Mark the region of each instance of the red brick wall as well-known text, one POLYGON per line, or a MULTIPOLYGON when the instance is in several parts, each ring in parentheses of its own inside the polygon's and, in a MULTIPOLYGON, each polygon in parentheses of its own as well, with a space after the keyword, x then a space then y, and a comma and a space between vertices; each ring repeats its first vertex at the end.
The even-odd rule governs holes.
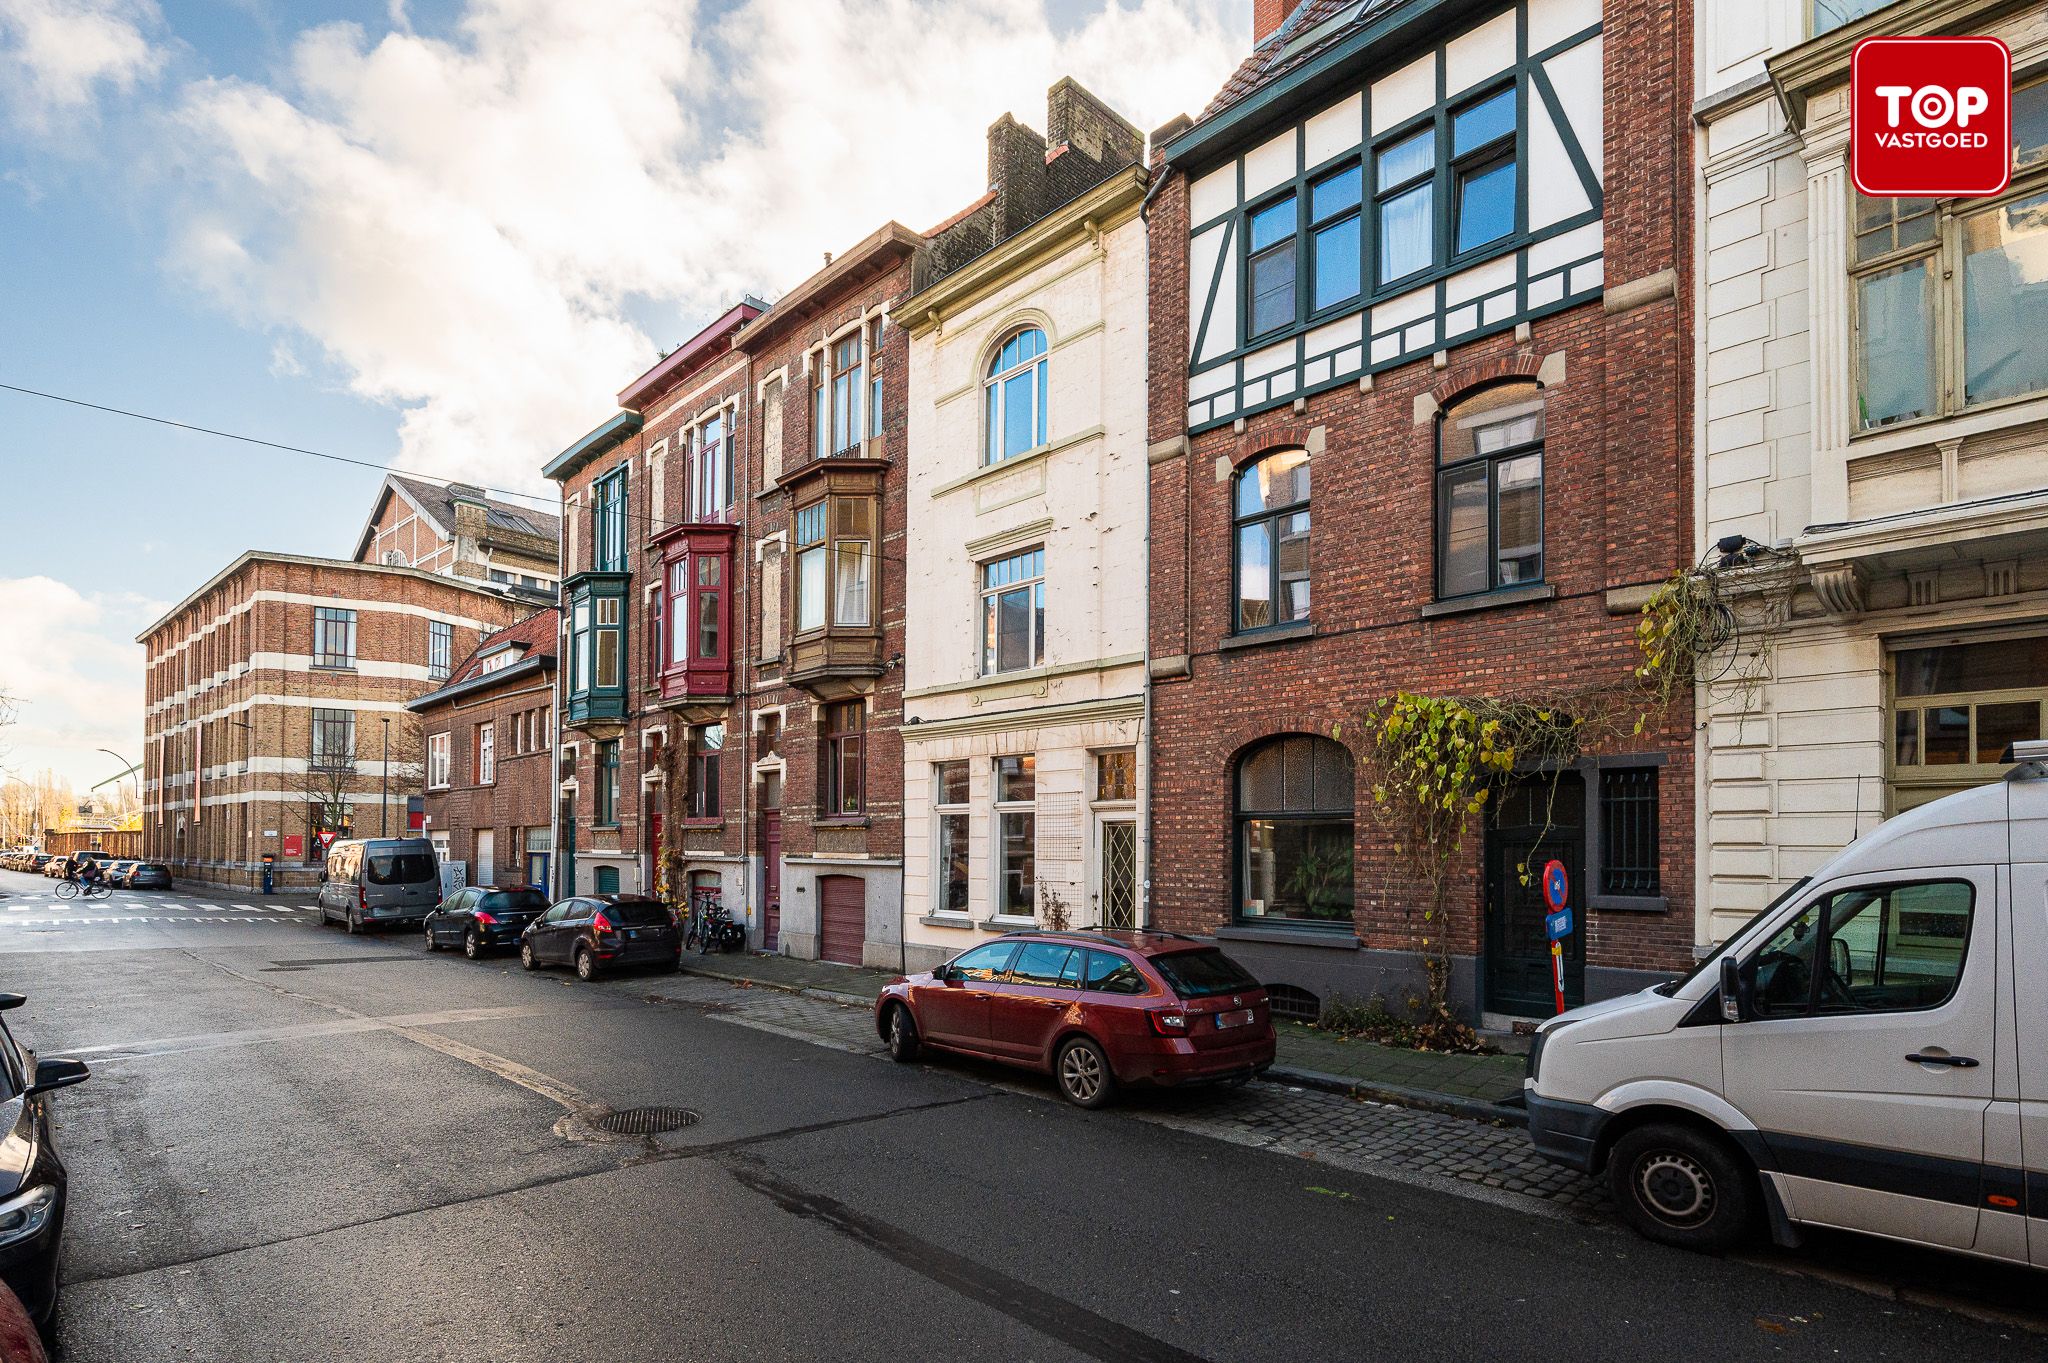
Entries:
MULTIPOLYGON (((1599 676, 1623 678, 1636 663, 1632 614, 1608 614, 1607 589, 1655 582, 1690 563, 1691 450, 1688 9, 1675 3, 1625 0, 1607 5, 1606 278, 1610 287, 1674 268, 1677 293, 1611 316, 1596 302, 1534 323, 1527 342, 1503 332, 1450 350, 1441 369, 1428 359, 1376 375, 1369 392, 1350 385, 1309 398, 1302 413, 1286 407, 1192 437, 1185 455, 1171 453, 1184 428, 1187 335, 1186 177, 1171 175, 1151 206, 1152 563, 1149 625, 1154 665, 1152 914, 1163 927, 1208 933, 1232 921, 1232 770, 1241 748, 1271 734, 1294 731, 1333 735, 1362 755, 1362 717, 1376 698, 1402 688, 1442 694, 1523 695, 1568 690, 1599 676), (1546 394, 1545 569, 1556 599, 1432 619, 1435 424, 1415 421, 1418 395, 1441 399, 1507 373, 1529 374, 1561 352, 1565 377, 1546 394), (1303 441, 1319 427, 1326 447, 1312 462, 1312 638, 1228 649, 1231 587, 1229 468, 1265 449, 1303 441)), ((1629 752, 1660 753, 1661 873, 1667 912, 1589 914, 1588 965, 1659 970, 1687 965, 1692 941, 1693 751, 1689 707, 1627 744, 1629 752)), ((1424 936, 1419 901, 1387 836, 1375 823, 1361 763, 1355 850, 1358 934, 1369 947, 1414 951, 1424 936)), ((1479 837, 1458 886, 1451 938, 1461 954, 1480 948, 1479 837)))
POLYGON ((501 685, 429 708, 421 714, 422 752, 431 735, 446 734, 450 741, 450 786, 426 791, 427 833, 448 833, 447 856, 466 863, 473 884, 478 876, 476 834, 479 829, 494 829, 494 856, 497 884, 523 883, 525 876, 525 829, 551 827, 554 809, 553 757, 545 737, 552 729, 552 715, 541 744, 518 751, 519 715, 536 710, 546 714, 552 710, 552 671, 514 678, 501 685), (485 722, 494 725, 494 783, 479 783, 476 759, 477 731, 485 722))

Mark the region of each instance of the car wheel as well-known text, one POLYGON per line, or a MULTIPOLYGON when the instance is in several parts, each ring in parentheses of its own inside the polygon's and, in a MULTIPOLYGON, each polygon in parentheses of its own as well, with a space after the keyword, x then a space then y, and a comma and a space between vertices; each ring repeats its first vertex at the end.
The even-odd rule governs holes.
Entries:
POLYGON ((1676 1247, 1711 1253, 1725 1252, 1747 1238, 1755 1225, 1758 1200, 1752 1174, 1739 1154, 1721 1138, 1680 1124, 1652 1123, 1627 1132, 1617 1141, 1608 1161, 1610 1192, 1628 1223, 1646 1238, 1676 1247))
POLYGON ((425 950, 430 953, 439 952, 441 948, 434 935, 434 930, 431 924, 424 925, 423 933, 425 950))
POLYGON ((1084 1038, 1075 1038, 1060 1049, 1055 1064, 1055 1077, 1063 1097, 1080 1107, 1092 1109, 1105 1106, 1115 1094, 1116 1082, 1105 1055, 1095 1043, 1084 1038))
POLYGON ((522 942, 520 956, 522 967, 528 971, 534 971, 540 969, 540 962, 530 941, 522 942))
POLYGON ((575 968, 578 978, 587 982, 595 979, 598 974, 598 965, 593 954, 588 948, 578 947, 575 957, 575 968))
POLYGON ((473 927, 464 933, 463 950, 466 957, 473 961, 480 959, 483 954, 483 947, 473 927))
POLYGON ((920 1045, 915 1023, 906 1005, 896 1004, 890 1009, 887 1039, 889 1052, 892 1059, 899 1063, 912 1063, 918 1056, 920 1045))
POLYGON ((350 935, 361 935, 364 930, 363 924, 358 911, 351 908, 347 913, 345 926, 347 931, 350 935))

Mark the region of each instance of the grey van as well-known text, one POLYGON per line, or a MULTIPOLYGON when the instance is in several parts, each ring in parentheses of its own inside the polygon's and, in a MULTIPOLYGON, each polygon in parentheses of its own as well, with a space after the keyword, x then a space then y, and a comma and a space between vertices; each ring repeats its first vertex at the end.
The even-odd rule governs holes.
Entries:
POLYGON ((425 838, 388 838, 338 841, 330 849, 320 878, 319 903, 323 922, 342 920, 351 933, 359 933, 369 926, 396 925, 418 927, 440 900, 439 867, 432 844, 425 838))

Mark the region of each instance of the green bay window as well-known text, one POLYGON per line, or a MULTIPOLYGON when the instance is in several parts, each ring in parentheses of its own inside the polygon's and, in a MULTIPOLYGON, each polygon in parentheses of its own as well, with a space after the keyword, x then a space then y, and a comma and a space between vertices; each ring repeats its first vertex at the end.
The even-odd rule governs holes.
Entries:
POLYGON ((594 572, 574 576, 563 585, 567 604, 568 643, 567 682, 565 700, 566 722, 573 725, 590 721, 622 718, 625 712, 625 602, 628 580, 627 574, 594 572))

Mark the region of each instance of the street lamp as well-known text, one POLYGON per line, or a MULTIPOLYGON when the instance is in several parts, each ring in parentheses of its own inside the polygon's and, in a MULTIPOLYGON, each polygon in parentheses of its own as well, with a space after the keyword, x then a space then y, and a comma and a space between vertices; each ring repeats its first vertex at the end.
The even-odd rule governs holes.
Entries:
POLYGON ((380 765, 380 837, 388 837, 388 764, 390 725, 390 716, 381 716, 383 728, 383 753, 380 765))

